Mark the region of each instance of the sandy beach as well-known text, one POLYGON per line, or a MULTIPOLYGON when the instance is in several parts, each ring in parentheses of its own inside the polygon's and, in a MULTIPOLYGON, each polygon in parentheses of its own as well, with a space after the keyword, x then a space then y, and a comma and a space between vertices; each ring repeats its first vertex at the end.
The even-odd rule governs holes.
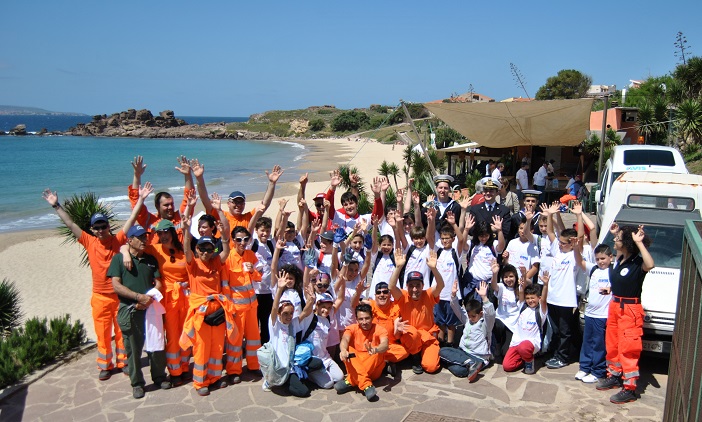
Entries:
MULTIPOLYGON (((81 247, 77 244, 62 245, 64 239, 58 235, 56 230, 35 230, 0 234, 0 277, 12 280, 20 290, 22 298, 22 308, 27 319, 36 316, 49 318, 69 314, 73 321, 80 320, 84 325, 90 340, 95 338, 91 314, 90 301, 92 283, 89 268, 80 266, 81 247)), ((308 200, 329 187, 329 173, 340 164, 350 164, 358 169, 363 180, 367 183, 375 176, 383 160, 394 162, 402 168, 402 148, 373 142, 350 142, 344 139, 293 140, 305 146, 308 152, 299 166, 301 170, 309 172, 309 182, 305 193, 308 200)), ((277 199, 285 197, 291 199, 288 206, 292 206, 300 183, 284 174, 277 185, 275 198, 266 215, 274 217, 278 210, 277 199)), ((247 196, 247 210, 255 206, 264 194, 245 192, 247 196)), ((339 199, 341 195, 336 195, 335 209, 340 206, 339 199)), ((404 185, 404 177, 398 178, 400 186, 404 185)))

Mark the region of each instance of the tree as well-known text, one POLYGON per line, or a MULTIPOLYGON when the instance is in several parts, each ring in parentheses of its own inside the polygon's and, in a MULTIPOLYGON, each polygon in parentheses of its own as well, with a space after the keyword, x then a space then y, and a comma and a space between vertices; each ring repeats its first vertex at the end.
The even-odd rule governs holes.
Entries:
POLYGON ((702 103, 696 99, 687 99, 677 107, 675 127, 678 135, 686 144, 699 144, 702 140, 702 103))
POLYGON ((673 77, 680 82, 683 96, 686 98, 698 98, 702 97, 702 57, 693 57, 688 59, 686 64, 681 64, 677 66, 673 73, 673 77))
POLYGON ((667 94, 673 84, 673 78, 667 75, 666 76, 656 77, 650 77, 643 82, 639 87, 630 89, 626 95, 623 105, 627 107, 640 107, 646 103, 652 104, 657 99, 666 97, 667 94))
POLYGON ((354 131, 366 126, 367 126, 370 120, 369 116, 365 112, 354 110, 341 113, 332 120, 331 125, 332 130, 336 132, 354 131))
POLYGON ((460 144, 466 139, 457 131, 449 127, 442 127, 435 130, 436 137, 435 140, 437 148, 445 148, 451 146, 456 142, 460 144))
POLYGON ((322 119, 313 119, 309 121, 309 130, 314 131, 320 131, 324 129, 326 125, 325 121, 322 119))
POLYGON ((19 326, 24 314, 21 309, 21 296, 19 290, 12 281, 4 278, 0 284, 0 339, 6 337, 11 331, 19 326))
MULTIPOLYGON (((114 214, 111 207, 99 201, 98 196, 92 192, 88 192, 78 195, 74 195, 68 199, 64 200, 62 208, 70 217, 72 221, 88 234, 92 235, 90 228, 90 220, 92 215, 96 213, 101 213, 106 216, 110 224, 110 230, 114 232, 119 228, 113 223, 114 219, 114 214)), ((65 238, 62 244, 74 243, 77 241, 71 230, 67 226, 63 225, 58 228, 61 236, 65 238)), ((81 266, 89 266, 87 253, 87 249, 82 249, 81 258, 81 266)))
POLYGON ((661 145, 666 143, 668 122, 669 118, 668 109, 668 105, 662 96, 651 101, 644 102, 639 108, 637 119, 637 123, 639 132, 646 137, 647 143, 652 144, 657 144, 661 145))
POLYGON ((546 82, 537 92, 535 99, 539 100, 562 99, 573 99, 585 97, 592 83, 592 78, 576 70, 569 69, 559 71, 556 76, 549 77, 546 82))
POLYGON ((686 50, 689 50, 690 46, 687 46, 687 40, 683 33, 680 30, 676 35, 676 40, 674 44, 675 48, 674 56, 680 59, 683 65, 686 64, 686 50))
MULTIPOLYGON (((610 128, 606 132, 606 136, 604 146, 603 160, 607 161, 609 158, 615 145, 621 145, 621 139, 619 135, 617 135, 615 131, 610 128)), ((585 140, 585 149, 591 156, 595 157, 598 162, 601 144, 599 135, 596 133, 591 133, 590 137, 585 140)))

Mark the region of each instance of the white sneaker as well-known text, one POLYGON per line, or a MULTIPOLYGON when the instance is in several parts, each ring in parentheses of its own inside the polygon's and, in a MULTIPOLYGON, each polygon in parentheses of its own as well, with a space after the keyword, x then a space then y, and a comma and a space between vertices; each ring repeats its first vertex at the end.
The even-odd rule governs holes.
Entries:
POLYGON ((265 392, 269 392, 271 391, 268 384, 266 380, 264 380, 262 384, 262 390, 265 392))
POLYGON ((596 376, 592 374, 589 374, 581 378, 581 381, 585 383, 595 383, 599 381, 599 380, 596 376))
POLYGON ((589 374, 583 371, 579 371, 575 374, 575 378, 576 380, 580 380, 582 381, 584 377, 588 376, 589 374))

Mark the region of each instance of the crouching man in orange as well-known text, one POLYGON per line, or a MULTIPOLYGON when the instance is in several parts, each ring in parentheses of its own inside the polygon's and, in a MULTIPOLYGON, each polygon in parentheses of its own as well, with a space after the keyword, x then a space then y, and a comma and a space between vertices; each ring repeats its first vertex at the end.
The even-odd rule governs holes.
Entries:
MULTIPOLYGON (((229 297, 228 273, 223 265, 229 254, 229 239, 224 237, 229 233, 227 226, 222 232, 222 251, 219 256, 215 255, 215 240, 205 235, 198 240, 196 248, 198 257, 194 257, 190 247, 184 248, 191 289, 189 300, 190 305, 179 344, 183 350, 193 346, 193 385, 199 396, 208 396, 211 390, 227 387, 227 381, 221 377, 225 338, 233 342, 237 334, 233 315, 234 309, 229 297), (220 311, 222 308, 224 315, 216 319, 210 316, 220 311)), ((197 198, 193 193, 190 197, 183 222, 184 244, 190 245, 190 218, 197 198)), ((226 219, 222 218, 222 225, 228 226, 226 219)))
POLYGON ((261 345, 257 314, 258 310, 257 297, 254 289, 253 282, 261 282, 262 274, 254 268, 258 262, 255 252, 245 249, 252 236, 245 227, 238 226, 233 229, 232 238, 234 242, 234 249, 229 255, 226 266, 228 271, 230 295, 235 311, 234 319, 238 334, 233 342, 227 342, 225 347, 227 357, 226 370, 229 384, 237 384, 241 382, 242 364, 242 348, 243 338, 246 337, 246 355, 247 369, 251 372, 260 370, 257 352, 261 345))
POLYGON ((424 275, 418 271, 412 271, 407 274, 407 291, 401 290, 397 285, 398 280, 406 259, 402 249, 397 248, 395 252, 395 259, 396 267, 390 279, 390 291, 395 301, 399 307, 401 320, 397 322, 397 331, 402 332, 401 343, 411 355, 413 372, 418 375, 425 371, 429 373, 437 372, 440 368, 439 357, 440 346, 436 337, 439 329, 435 323, 433 313, 434 305, 438 303, 441 292, 444 286, 444 281, 440 273, 437 269, 437 255, 435 251, 430 251, 427 264, 433 274, 437 284, 424 291, 424 275))
POLYGON ((334 386, 338 394, 342 394, 353 390, 357 387, 363 392, 368 401, 378 401, 375 387, 372 382, 381 376, 385 366, 385 360, 384 355, 388 348, 388 334, 386 329, 379 325, 373 323, 373 315, 371 306, 367 304, 361 304, 356 307, 355 312, 357 323, 347 327, 340 342, 340 359, 344 362, 347 372, 346 379, 338 381, 334 386))
MULTIPOLYGON (((404 326, 400 314, 399 306, 391 300, 389 285, 385 282, 378 282, 375 287, 375 299, 364 300, 363 303, 367 303, 371 306, 373 313, 373 323, 377 324, 385 328, 388 333, 388 349, 385 353, 384 359, 387 363, 387 373, 394 378, 397 374, 397 370, 396 363, 405 359, 409 356, 409 352, 402 344, 400 340, 402 333, 399 328, 404 326)), ((362 283, 358 283, 355 294, 351 302, 351 307, 355 309, 359 302, 360 294, 364 291, 366 286, 362 283)))

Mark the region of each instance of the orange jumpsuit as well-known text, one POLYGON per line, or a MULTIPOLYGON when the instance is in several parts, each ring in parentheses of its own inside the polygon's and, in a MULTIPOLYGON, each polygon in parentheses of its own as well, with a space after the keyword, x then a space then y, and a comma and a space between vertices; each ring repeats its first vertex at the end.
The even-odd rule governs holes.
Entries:
MULTIPOLYGON (((148 244, 156 244, 158 240, 154 238, 156 235, 155 227, 162 218, 157 214, 150 213, 145 205, 143 205, 137 217, 137 223, 145 228, 148 232, 148 244)), ((171 221, 174 225, 180 241, 183 242, 182 225, 182 221, 181 214, 184 212, 187 205, 187 199, 184 197, 180 207, 180 212, 176 211, 172 220, 171 221)), ((128 194, 132 209, 137 202, 139 197, 138 189, 134 189, 130 184, 128 190, 128 194)), ((189 245, 185 245, 186 248, 189 245)))
POLYGON ((381 343, 382 339, 388 336, 387 330, 381 326, 374 323, 368 331, 362 330, 358 324, 352 324, 345 329, 344 336, 350 336, 348 351, 356 355, 344 363, 347 371, 347 381, 351 386, 356 386, 362 391, 371 386, 373 381, 381 376, 385 366, 384 354, 369 354, 366 350, 365 343, 370 342, 372 347, 376 347, 381 343))
POLYGON ((256 350, 260 348, 261 344, 257 313, 258 307, 256 295, 252 282, 260 282, 262 277, 261 273, 254 269, 252 274, 242 270, 244 262, 251 263, 254 268, 258 260, 254 252, 250 250, 245 250, 243 255, 239 255, 236 250, 232 250, 229 255, 226 264, 229 282, 230 298, 235 310, 234 322, 238 330, 238 334, 233 341, 227 342, 225 347, 227 359, 226 368, 227 375, 240 375, 242 371, 242 350, 243 338, 246 337, 246 354, 247 368, 252 371, 260 369, 256 350))
POLYGON ((159 264, 159 270, 165 291, 162 303, 166 310, 165 317, 166 347, 166 359, 167 367, 171 376, 179 376, 184 372, 189 372, 190 350, 180 348, 179 339, 182 333, 184 323, 189 307, 188 295, 189 291, 189 280, 184 252, 172 249, 173 255, 170 249, 159 244, 147 246, 145 252, 155 257, 159 264))
POLYGON ((405 333, 401 336, 401 343, 411 355, 422 352, 421 366, 427 372, 432 373, 438 371, 440 367, 439 358, 439 352, 440 348, 436 336, 439 330, 437 325, 434 323, 433 310, 434 306, 439 302, 439 298, 433 296, 433 287, 421 292, 420 298, 416 301, 410 298, 409 294, 406 290, 402 290, 402 298, 397 301, 402 319, 408 323, 409 327, 405 333))
POLYGON ((400 339, 395 336, 394 331, 394 322, 400 315, 400 307, 389 299, 385 306, 379 306, 375 300, 371 299, 370 302, 374 317, 372 322, 385 328, 388 333, 389 346, 384 357, 385 361, 396 363, 407 358, 409 354, 406 348, 401 344, 400 339))
POLYGON ((127 365, 127 358, 123 341, 122 333, 117 322, 117 311, 120 303, 117 295, 114 291, 111 278, 107 277, 107 272, 113 256, 119 252, 120 246, 126 243, 126 236, 122 230, 108 239, 104 243, 84 231, 77 241, 85 248, 91 269, 93 285, 93 293, 91 299, 91 305, 95 331, 97 339, 97 365, 100 370, 113 370, 112 336, 114 331, 116 359, 116 367, 121 368, 127 365))
MULTIPOLYGON (((224 211, 224 214, 228 221, 230 228, 230 230, 234 230, 235 227, 243 227, 248 229, 249 224, 255 213, 256 209, 255 208, 247 212, 240 215, 234 215, 227 211, 224 211)), ((218 220, 220 219, 218 211, 219 210, 213 209, 209 213, 218 220)), ((230 247, 232 251, 235 249, 235 246, 233 238, 230 241, 230 247)))
POLYGON ((180 346, 184 349, 193 348, 193 385, 197 390, 206 387, 220 380, 222 372, 222 358, 224 351, 225 334, 230 341, 236 336, 236 326, 233 320, 233 307, 228 298, 229 291, 226 271, 219 258, 214 258, 204 263, 199 259, 194 259, 187 265, 188 273, 190 277, 191 293, 189 297, 189 308, 180 339, 180 346), (217 326, 211 326, 203 322, 204 317, 216 311, 221 307, 225 308, 226 322, 217 326))

